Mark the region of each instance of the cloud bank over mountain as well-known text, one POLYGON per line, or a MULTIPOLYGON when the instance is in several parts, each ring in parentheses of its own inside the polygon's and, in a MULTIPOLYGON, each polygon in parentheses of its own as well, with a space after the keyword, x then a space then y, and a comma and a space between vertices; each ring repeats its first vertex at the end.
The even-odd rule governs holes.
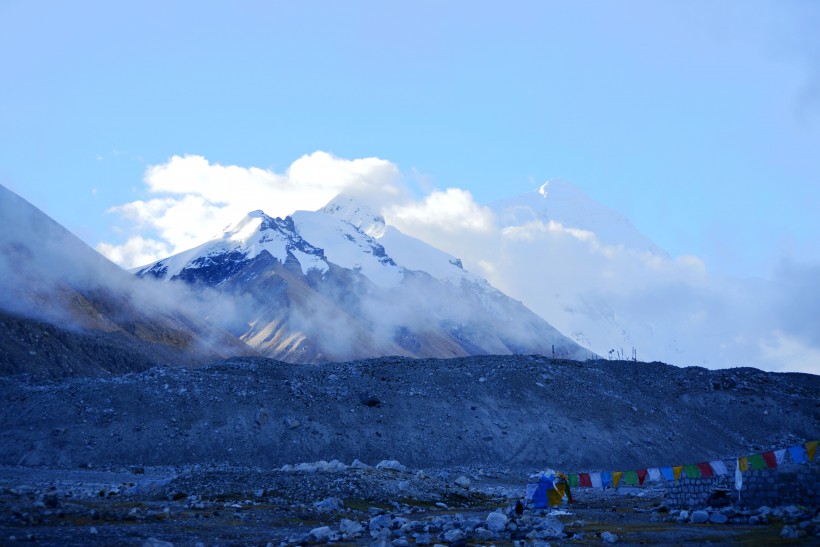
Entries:
POLYGON ((281 173, 268 169, 213 164, 201 156, 175 156, 166 163, 148 168, 144 180, 150 199, 131 202, 115 208, 131 232, 122 244, 100 243, 97 250, 126 267, 141 265, 203 242, 252 210, 261 209, 271 216, 284 216, 296 210, 317 210, 339 193, 353 195, 384 216, 387 224, 462 259, 465 268, 483 277, 542 316, 563 333, 598 354, 629 358, 636 352, 639 359, 708 367, 755 366, 763 369, 820 372, 820 334, 812 315, 820 303, 820 295, 811 281, 819 266, 797 261, 784 262, 771 279, 737 279, 715 275, 698 256, 670 256, 651 241, 651 234, 640 234, 628 220, 564 181, 551 181, 530 193, 485 205, 477 203, 469 192, 460 188, 434 189, 419 195, 394 163, 377 158, 341 159, 322 151, 301 157, 281 173))

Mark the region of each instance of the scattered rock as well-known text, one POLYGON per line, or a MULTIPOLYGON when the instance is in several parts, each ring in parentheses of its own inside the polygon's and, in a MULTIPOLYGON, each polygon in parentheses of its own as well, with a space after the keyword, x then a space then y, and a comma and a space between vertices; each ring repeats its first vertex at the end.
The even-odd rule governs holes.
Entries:
POLYGON ((338 498, 334 497, 329 497, 315 503, 314 506, 318 512, 326 512, 341 511, 345 508, 342 500, 338 498))
POLYGON ((690 522, 694 524, 700 524, 708 522, 710 517, 709 512, 704 510, 696 510, 691 513, 690 522))
POLYGON ((509 520, 506 515, 499 511, 496 511, 489 514, 486 519, 486 527, 489 531, 496 532, 500 532, 504 530, 509 520))
POLYGON ((728 523, 729 517, 724 514, 720 513, 712 513, 709 517, 709 522, 716 524, 723 524, 728 523))
POLYGON ((604 543, 609 544, 613 544, 619 541, 619 537, 617 534, 611 533, 607 531, 604 531, 601 535, 601 537, 604 543))
POLYGON ((790 539, 795 539, 799 537, 798 530, 794 527, 789 525, 785 525, 780 533, 780 537, 790 539))
POLYGON ((441 537, 443 540, 449 543, 455 543, 460 541, 464 539, 465 535, 463 531, 457 528, 453 528, 443 533, 441 537))
POLYGON ((388 471, 404 472, 407 470, 406 466, 402 464, 395 460, 384 460, 379 462, 376 466, 377 469, 390 470, 388 471))
POLYGON ((371 532, 380 530, 384 528, 390 528, 392 524, 392 519, 388 514, 383 514, 371 518, 369 522, 369 529, 371 532))
POLYGON ((338 535, 328 526, 322 526, 310 530, 309 535, 316 541, 321 542, 325 542, 338 540, 338 535))
POLYGON ((257 410, 255 418, 255 423, 260 427, 265 425, 268 421, 269 417, 266 408, 261 408, 257 410))
POLYGON ((460 476, 453 482, 460 487, 465 489, 469 489, 471 485, 471 483, 470 479, 464 476, 460 476))
POLYGON ((349 537, 353 537, 362 533, 365 528, 357 521, 351 520, 345 518, 340 521, 339 528, 339 532, 349 537))

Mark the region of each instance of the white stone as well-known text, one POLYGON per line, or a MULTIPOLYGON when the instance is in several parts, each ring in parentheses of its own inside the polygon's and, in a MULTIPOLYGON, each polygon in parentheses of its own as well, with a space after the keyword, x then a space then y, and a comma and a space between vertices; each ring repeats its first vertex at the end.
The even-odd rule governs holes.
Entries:
POLYGON ((601 534, 601 535, 603 542, 608 544, 612 544, 616 543, 619 539, 619 536, 615 534, 606 531, 601 534))
POLYGON ((323 542, 332 541, 336 535, 333 531, 329 526, 323 526, 312 529, 309 533, 316 541, 323 542))
POLYGON ((357 459, 353 459, 355 460, 351 463, 350 467, 354 469, 370 469, 371 467, 357 459))
POLYGON ((390 528, 392 524, 392 519, 389 515, 383 514, 371 518, 369 522, 369 530, 374 531, 379 530, 383 528, 390 528))
POLYGON ((376 469, 380 469, 393 471, 400 472, 404 472, 407 470, 406 466, 402 464, 395 460, 383 460, 376 465, 376 469))
POLYGON ((471 485, 471 483, 470 479, 464 476, 460 476, 453 482, 460 487, 465 489, 469 489, 471 485))
POLYGON ((339 532, 348 536, 353 536, 360 533, 364 531, 364 528, 359 521, 355 520, 346 519, 342 519, 339 523, 339 532))
POLYGON ((489 513, 485 521, 487 529, 494 532, 500 532, 504 530, 508 522, 508 518, 501 512, 496 511, 489 513))
POLYGON ((449 543, 454 543, 459 541, 464 538, 464 533, 462 530, 454 528, 443 533, 443 539, 449 543))

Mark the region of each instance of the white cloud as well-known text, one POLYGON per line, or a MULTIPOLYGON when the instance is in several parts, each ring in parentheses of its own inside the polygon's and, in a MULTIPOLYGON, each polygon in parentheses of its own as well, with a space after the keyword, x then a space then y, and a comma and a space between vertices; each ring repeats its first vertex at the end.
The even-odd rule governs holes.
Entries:
POLYGON ((775 370, 807 373, 820 375, 820 348, 808 346, 799 339, 779 331, 775 331, 769 339, 760 340, 760 349, 765 357, 772 363, 775 370))
POLYGON ((387 212, 386 217, 399 227, 413 225, 440 229, 446 232, 460 232, 467 231, 479 233, 488 233, 495 224, 492 212, 485 207, 478 205, 474 200, 470 192, 455 188, 449 188, 444 191, 433 191, 420 202, 412 202, 394 206, 387 212))
POLYGON ((128 239, 124 244, 116 246, 104 242, 97 245, 96 250, 113 261, 120 264, 145 264, 152 261, 157 256, 166 256, 170 253, 168 247, 163 243, 159 241, 138 236, 135 236, 128 239))
POLYGON ((101 243, 97 249, 114 261, 126 267, 138 266, 200 244, 220 233, 227 225, 239 220, 250 211, 261 209, 271 216, 285 216, 299 209, 316 210, 341 192, 368 193, 397 197, 403 192, 397 167, 390 162, 376 158, 345 160, 321 151, 300 157, 283 173, 252 167, 213 164, 200 155, 174 156, 166 163, 149 167, 143 178, 149 192, 158 197, 126 203, 111 210, 133 223, 135 230, 141 232, 122 244, 101 243), (141 234, 147 231, 153 235, 151 241, 163 243, 159 245, 144 244, 141 234))
POLYGON ((772 370, 801 370, 815 373, 820 351, 820 335, 815 318, 820 296, 817 286, 818 267, 785 262, 772 281, 727 279, 712 275, 701 258, 693 256, 670 257, 614 212, 589 200, 577 211, 573 204, 585 198, 567 182, 548 186, 556 201, 543 210, 531 210, 519 200, 509 210, 492 209, 476 203, 471 193, 462 189, 430 190, 420 200, 411 197, 395 164, 376 158, 345 160, 320 151, 301 157, 281 174, 271 170, 212 164, 200 156, 173 157, 167 163, 149 168, 144 180, 152 199, 131 202, 113 209, 133 225, 133 235, 120 245, 101 243, 98 250, 124 266, 141 265, 205 241, 252 210, 259 209, 278 217, 300 209, 316 210, 340 192, 356 194, 380 210, 389 224, 463 260, 465 268, 483 276, 500 290, 521 301, 564 333, 603 356, 612 348, 628 356, 634 346, 640 359, 710 367, 755 366, 772 370))

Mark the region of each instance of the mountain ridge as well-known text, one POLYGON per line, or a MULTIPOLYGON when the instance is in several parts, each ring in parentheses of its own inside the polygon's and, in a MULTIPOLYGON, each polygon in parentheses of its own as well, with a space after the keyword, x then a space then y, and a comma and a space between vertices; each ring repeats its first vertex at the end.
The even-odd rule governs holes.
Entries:
POLYGON ((483 279, 465 270, 457 258, 404 234, 348 196, 339 196, 317 211, 298 211, 284 218, 273 218, 259 211, 251 213, 216 238, 197 247, 137 269, 135 275, 212 288, 248 304, 243 325, 235 324, 232 333, 265 355, 292 362, 320 362, 394 354, 410 357, 447 357, 495 353, 545 353, 579 357, 592 356, 521 304, 500 292, 483 279), (394 250, 403 255, 400 262, 392 257, 394 250))

